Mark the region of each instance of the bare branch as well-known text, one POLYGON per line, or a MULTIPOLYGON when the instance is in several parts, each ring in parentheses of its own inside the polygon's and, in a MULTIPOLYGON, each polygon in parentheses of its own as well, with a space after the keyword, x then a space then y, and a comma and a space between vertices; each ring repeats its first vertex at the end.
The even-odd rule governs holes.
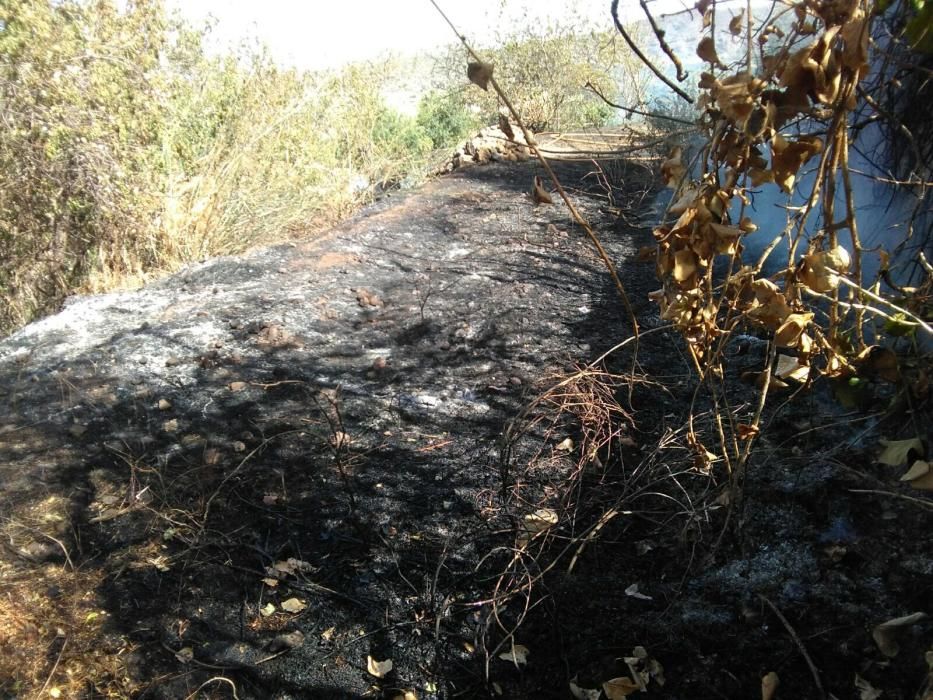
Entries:
POLYGON ((618 15, 618 8, 619 0, 612 0, 611 12, 616 28, 630 48, 643 63, 661 80, 679 96, 689 103, 693 104, 694 100, 682 89, 661 72, 647 57, 634 42, 619 20, 618 15))

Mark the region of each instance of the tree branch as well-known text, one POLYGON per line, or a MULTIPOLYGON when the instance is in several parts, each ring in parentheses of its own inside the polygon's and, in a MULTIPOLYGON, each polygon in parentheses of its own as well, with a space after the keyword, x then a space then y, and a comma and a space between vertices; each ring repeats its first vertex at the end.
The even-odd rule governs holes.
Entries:
POLYGON ((636 56, 662 81, 677 94, 689 103, 693 104, 694 100, 682 89, 661 72, 647 57, 638 47, 629 35, 618 18, 618 8, 619 0, 612 0, 611 8, 611 12, 614 23, 618 31, 636 56))

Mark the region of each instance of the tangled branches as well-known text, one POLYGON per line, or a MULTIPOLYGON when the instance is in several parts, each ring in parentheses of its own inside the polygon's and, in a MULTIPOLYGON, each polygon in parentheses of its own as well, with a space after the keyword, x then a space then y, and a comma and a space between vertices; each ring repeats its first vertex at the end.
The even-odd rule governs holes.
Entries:
MULTIPOLYGON (((755 327, 772 339, 766 364, 759 376, 760 400, 748 423, 730 423, 720 431, 722 451, 731 472, 740 481, 772 382, 808 384, 819 376, 846 379, 868 372, 892 383, 901 379, 896 356, 875 343, 884 335, 933 334, 929 321, 929 301, 920 288, 901 289, 898 296, 882 293, 879 278, 866 284, 866 250, 860 234, 849 159, 856 116, 872 100, 862 87, 878 62, 879 42, 871 37, 879 8, 868 0, 802 0, 773 7, 767 20, 755 26, 750 7, 728 19, 726 28, 713 0, 700 0, 696 5, 704 29, 695 53, 708 67, 699 77, 701 126, 706 138, 699 159, 702 168, 694 177, 679 148, 662 166, 662 175, 675 194, 661 224, 653 231, 657 242, 657 272, 663 287, 653 294, 664 319, 674 323, 686 340, 698 374, 709 384, 715 400, 723 375, 723 350, 731 334, 740 327, 755 327), (758 229, 751 203, 759 188, 775 188, 788 197, 786 222, 756 260, 748 260, 746 239, 758 229), (769 276, 776 250, 786 250, 786 264, 769 276), (742 55, 727 63, 730 44, 742 46, 742 55)), ((891 255, 880 249, 879 277, 886 276, 891 255)), ((715 456, 695 439, 698 456, 715 456)))

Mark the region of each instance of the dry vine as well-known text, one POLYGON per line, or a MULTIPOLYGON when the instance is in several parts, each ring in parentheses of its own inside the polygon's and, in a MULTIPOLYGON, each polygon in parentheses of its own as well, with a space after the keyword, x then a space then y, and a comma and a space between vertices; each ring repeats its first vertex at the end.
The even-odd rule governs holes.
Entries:
POLYGON ((868 328, 868 313, 913 332, 933 333, 910 297, 902 302, 880 292, 876 281, 867 286, 864 276, 866 250, 860 237, 849 158, 855 116, 865 103, 859 101, 860 84, 871 72, 871 36, 877 8, 868 0, 801 0, 774 7, 767 22, 755 26, 749 7, 716 31, 716 0, 698 0, 703 30, 695 52, 708 66, 699 78, 701 125, 707 139, 701 152, 702 169, 694 178, 680 148, 662 165, 662 176, 675 193, 661 224, 654 231, 657 242, 657 272, 663 287, 652 295, 661 307, 662 317, 676 326, 686 340, 697 371, 726 423, 719 423, 719 454, 708 450, 696 435, 690 435, 699 462, 723 459, 731 478, 734 496, 739 496, 745 469, 759 432, 768 392, 775 382, 808 385, 819 376, 841 379, 867 374, 895 383, 902 378, 896 355, 888 348, 875 344, 884 331, 868 328), (747 420, 738 423, 724 403, 724 350, 733 332, 744 327, 756 328, 771 338, 766 363, 757 377, 759 400, 747 420), (763 187, 779 188, 788 198, 786 227, 776 235, 757 261, 747 260, 744 240, 759 228, 749 212, 754 190, 763 187), (786 265, 775 275, 764 274, 770 256, 782 243, 787 249, 786 265), (727 64, 719 51, 730 41, 744 44, 744 55, 727 64), (808 166, 816 166, 813 180, 803 177, 808 166))

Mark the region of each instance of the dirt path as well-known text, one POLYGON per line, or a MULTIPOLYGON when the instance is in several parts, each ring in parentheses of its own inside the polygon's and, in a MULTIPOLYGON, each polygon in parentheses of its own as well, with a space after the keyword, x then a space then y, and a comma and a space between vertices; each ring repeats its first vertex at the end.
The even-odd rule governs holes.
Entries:
MULTIPOLYGON (((37 663, 23 641, 48 649, 52 658, 65 640, 68 645, 51 682, 61 684, 67 673, 104 691, 179 699, 225 669, 242 697, 354 697, 374 687, 419 689, 420 697, 453 697, 482 679, 472 654, 486 620, 463 605, 489 593, 472 571, 489 548, 510 538, 499 531, 499 434, 549 372, 601 351, 627 330, 605 272, 562 206, 533 207, 529 195, 533 165, 470 168, 432 183, 413 195, 388 198, 318 241, 261 250, 246 256, 212 260, 136 292, 73 300, 62 313, 34 324, 0 344, 0 384, 8 394, 0 406, 0 467, 5 550, 0 552, 0 577, 10 594, 2 612, 22 618, 2 651, 14 662, 0 688, 13 688, 49 672, 45 655, 37 663), (395 662, 388 681, 367 673, 367 655, 395 662), (278 635, 298 630, 304 642, 280 657, 278 635), (298 598, 300 612, 282 611, 284 601, 298 598)), ((599 197, 580 200, 615 258, 625 266, 639 244, 600 211, 599 197)), ((592 186, 588 165, 561 164, 570 187, 592 186)), ((644 181, 645 169, 614 164, 621 174, 644 181)))
MULTIPOLYGON (((532 206, 533 164, 491 165, 455 172, 409 195, 389 197, 319 240, 209 261, 134 293, 75 299, 66 309, 0 342, 0 698, 37 697, 54 689, 66 697, 409 698, 569 698, 598 698, 602 682, 642 674, 650 698, 755 698, 770 671, 782 679, 778 698, 929 698, 933 626, 928 618, 898 631, 899 653, 890 659, 879 650, 871 630, 884 621, 933 609, 930 501, 875 461, 879 437, 896 438, 929 423, 929 399, 907 416, 877 405, 859 413, 842 409, 821 383, 810 393, 776 396, 729 529, 725 466, 699 469, 687 427, 713 446, 717 427, 677 337, 662 326, 646 294, 655 287, 650 266, 635 260, 650 233, 626 227, 607 211, 635 211, 646 202, 607 200, 588 163, 559 162, 558 168, 618 265, 645 330, 634 365, 631 343, 609 358, 617 389, 586 371, 525 413, 538 393, 632 334, 606 271, 562 206, 532 206)), ((767 343, 753 335, 736 335, 725 363, 731 421, 747 421, 757 402, 756 389, 739 378, 761 369, 767 343)), ((606 173, 630 197, 645 189, 646 168, 615 160, 606 173)))

